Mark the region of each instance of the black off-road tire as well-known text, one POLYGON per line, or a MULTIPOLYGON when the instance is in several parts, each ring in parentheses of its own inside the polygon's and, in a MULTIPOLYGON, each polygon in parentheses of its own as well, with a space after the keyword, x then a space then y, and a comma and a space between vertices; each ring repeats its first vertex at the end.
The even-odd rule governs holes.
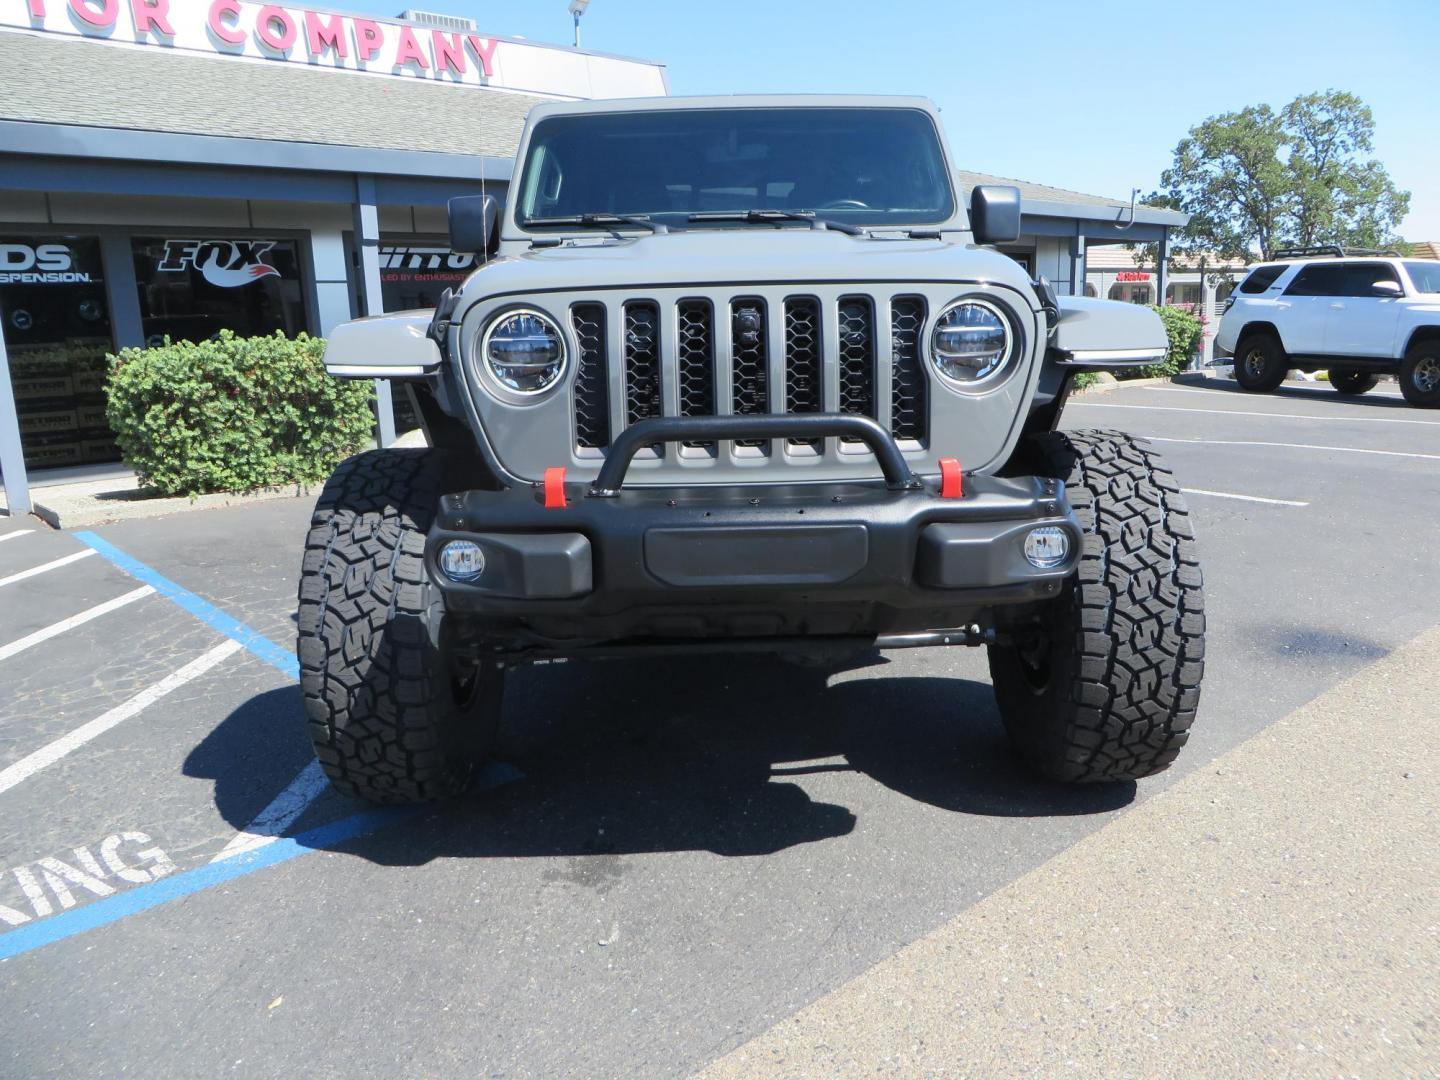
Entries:
POLYGON ((1328 373, 1330 383, 1335 390, 1343 395, 1352 396, 1364 394, 1375 388, 1379 381, 1378 376, 1357 369, 1331 368, 1328 373))
POLYGON ((1269 332, 1258 331, 1246 335, 1237 345, 1234 355, 1234 377, 1244 390, 1259 392, 1273 391, 1283 383, 1288 367, 1288 358, 1278 338, 1269 332))
POLYGON ((1185 745, 1198 705, 1203 668, 1205 626, 1201 573, 1187 509, 1175 481, 1146 440, 1114 431, 1046 433, 1032 447, 1048 474, 1062 480, 1085 535, 1079 567, 1060 596, 1049 602, 1036 630, 989 648, 990 667, 1001 717, 1017 753, 1046 776, 1066 783, 1134 780, 1166 769, 1185 745))
POLYGON ((1413 406, 1427 408, 1440 408, 1440 338, 1434 337, 1418 341, 1410 346, 1402 362, 1398 378, 1402 394, 1407 402, 1413 406))
POLYGON ((316 756, 335 789, 377 803, 406 804, 450 797, 465 789, 475 766, 494 740, 500 714, 503 670, 489 666, 463 666, 451 656, 450 636, 439 591, 429 579, 422 555, 425 540, 443 492, 462 488, 455 456, 439 450, 375 450, 346 460, 333 473, 318 500, 307 539, 299 589, 298 648, 306 720, 316 756))

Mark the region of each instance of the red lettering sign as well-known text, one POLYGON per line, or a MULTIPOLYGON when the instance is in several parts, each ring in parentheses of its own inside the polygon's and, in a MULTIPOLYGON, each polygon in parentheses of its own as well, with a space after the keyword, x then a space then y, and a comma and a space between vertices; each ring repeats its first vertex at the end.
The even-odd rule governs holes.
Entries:
POLYGON ((90 7, 86 0, 69 0, 69 6, 74 15, 88 26, 99 29, 105 29, 113 26, 118 15, 119 5, 118 0, 99 0, 100 6, 98 10, 90 7))
POLYGON ((234 28, 234 24, 238 23, 241 9, 238 0, 213 0, 208 11, 207 22, 211 34, 220 41, 233 45, 243 45, 247 36, 234 28))
POLYGON ((432 31, 432 47, 434 54, 436 71, 443 73, 452 69, 458 74, 464 74, 467 69, 463 44, 459 34, 446 34, 438 31, 432 31))
POLYGON ((402 67, 412 63, 422 69, 429 70, 429 61, 409 27, 403 27, 400 32, 395 63, 395 67, 402 67))
POLYGON ((1147 282, 1151 280, 1151 276, 1148 272, 1125 271, 1119 271, 1116 276, 1116 280, 1122 282, 1147 282))
POLYGON ((28 7, 30 18, 37 20, 43 20, 45 17, 45 9, 43 0, 28 0, 28 7))
POLYGON ((384 32, 375 21, 364 19, 351 19, 357 57, 362 63, 371 60, 377 55, 384 40, 384 32))
POLYGON ((144 34, 153 32, 174 38, 175 32, 168 19, 169 0, 131 0, 131 9, 137 33, 144 34))
POLYGON ((484 75, 489 78, 493 75, 492 62, 498 42, 494 39, 487 39, 472 35, 467 35, 466 40, 480 64, 484 75))
POLYGON ((305 19, 308 52, 312 57, 321 58, 327 49, 333 50, 338 58, 347 58, 349 54, 348 41, 344 33, 343 17, 337 14, 331 16, 327 23, 319 13, 307 9, 304 13, 305 19))
POLYGON ((283 53, 288 52, 296 40, 297 28, 288 13, 283 9, 274 5, 266 5, 260 9, 256 19, 255 34, 258 41, 263 45, 276 52, 283 53))

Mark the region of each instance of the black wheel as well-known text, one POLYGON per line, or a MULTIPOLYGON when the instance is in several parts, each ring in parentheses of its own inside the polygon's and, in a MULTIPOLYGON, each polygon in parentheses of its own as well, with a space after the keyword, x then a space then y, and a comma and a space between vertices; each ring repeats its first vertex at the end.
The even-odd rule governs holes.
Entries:
POLYGON ((1374 389, 1378 382, 1378 376, 1354 369, 1332 368, 1329 372, 1329 381, 1334 389, 1343 395, 1360 395, 1374 389))
POLYGON ((1023 758, 1049 778, 1071 782, 1098 782, 1137 779, 1166 769, 1184 746, 1197 710, 1203 667, 1205 625, 1201 573, 1186 506, 1175 482, 1147 441, 1114 431, 1050 433, 1035 440, 1047 473, 1061 479, 1086 535, 1079 567, 1060 596, 1049 602, 1037 625, 989 648, 990 668, 1000 712, 1013 746, 1023 758))
POLYGON ((299 590, 298 651, 308 728, 318 761, 339 791, 378 803, 413 803, 454 796, 466 787, 474 767, 493 743, 500 713, 503 670, 458 656, 438 589, 431 583, 422 557, 425 538, 443 492, 463 487, 463 481, 450 482, 457 459, 438 450, 375 450, 346 460, 333 473, 318 500, 307 539, 299 590))
POLYGON ((1413 406, 1431 408, 1440 407, 1440 337, 1418 341, 1408 349, 1399 372, 1400 387, 1405 400, 1413 406))
POLYGON ((1284 380, 1288 365, 1288 359, 1279 341, 1273 334, 1261 332, 1248 335, 1240 341, 1236 349, 1234 359, 1234 374, 1237 382, 1246 390, 1267 392, 1276 389, 1284 380))

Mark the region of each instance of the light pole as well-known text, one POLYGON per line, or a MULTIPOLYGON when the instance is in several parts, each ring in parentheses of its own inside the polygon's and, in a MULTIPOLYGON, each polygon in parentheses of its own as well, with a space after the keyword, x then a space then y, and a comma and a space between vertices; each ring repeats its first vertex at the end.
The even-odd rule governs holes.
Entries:
POLYGON ((574 47, 579 48, 580 44, 580 20, 587 8, 590 0, 571 0, 568 11, 573 15, 574 35, 574 47))

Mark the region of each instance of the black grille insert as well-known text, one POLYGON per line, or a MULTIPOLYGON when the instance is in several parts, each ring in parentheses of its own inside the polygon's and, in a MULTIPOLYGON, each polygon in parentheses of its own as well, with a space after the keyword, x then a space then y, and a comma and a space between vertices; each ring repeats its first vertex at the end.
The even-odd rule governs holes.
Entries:
MULTIPOLYGON (((763 299, 751 297, 732 300, 731 308, 732 412, 738 416, 769 413, 767 318, 766 304, 763 299)), ((736 440, 736 446, 765 447, 766 440, 736 440)))
MULTIPOLYGON (((713 309, 709 300, 695 298, 681 299, 677 306, 677 364, 679 413, 683 416, 708 416, 716 414, 713 309)), ((686 442, 687 447, 709 447, 715 444, 686 442)))
POLYGON ((890 421, 893 437, 925 444, 928 432, 927 382, 921 355, 921 337, 926 317, 926 303, 922 296, 898 296, 891 302, 892 381, 890 421))
POLYGON ((659 338, 659 316, 657 304, 648 300, 626 303, 624 308, 625 354, 624 358, 627 423, 634 424, 642 420, 662 416, 659 338))
POLYGON ((576 446, 595 450, 609 445, 609 402, 606 340, 607 324, 605 306, 599 303, 582 303, 574 306, 571 312, 572 326, 578 345, 574 386, 574 425, 576 446))
POLYGON ((841 298, 838 307, 839 406, 841 412, 876 417, 874 388, 875 378, 874 307, 869 297, 852 297, 841 298))
MULTIPOLYGON (((821 412, 823 405, 823 369, 820 308, 818 301, 812 298, 790 298, 785 301, 785 326, 786 412, 794 414, 821 412)), ((819 439, 791 439, 791 445, 818 446, 819 439)))

